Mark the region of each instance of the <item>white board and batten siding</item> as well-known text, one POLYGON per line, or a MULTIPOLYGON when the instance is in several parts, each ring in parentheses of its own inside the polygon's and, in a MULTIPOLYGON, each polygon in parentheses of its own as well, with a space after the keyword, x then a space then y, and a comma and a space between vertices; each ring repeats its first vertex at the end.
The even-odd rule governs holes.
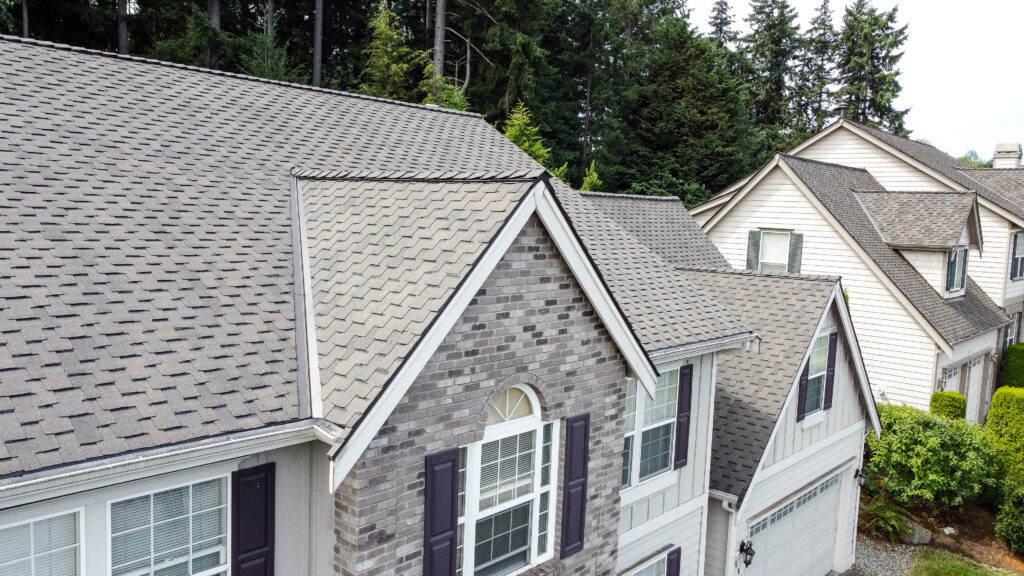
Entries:
POLYGON ((799 151, 797 155, 804 158, 857 168, 866 168, 880 184, 888 190, 915 191, 927 191, 952 190, 947 185, 912 166, 897 156, 845 128, 838 128, 807 147, 799 151))
POLYGON ((927 409, 932 389, 937 347, 932 339, 904 306, 882 282, 839 233, 780 169, 776 168, 769 174, 707 233, 732 266, 745 269, 748 231, 758 229, 789 229, 804 234, 801 270, 804 274, 840 275, 848 297, 852 319, 855 324, 865 364, 876 398, 897 403, 904 403, 927 409))
MULTIPOLYGON (((714 374, 715 354, 706 354, 681 363, 693 365, 693 389, 687 465, 678 470, 672 470, 648 479, 637 486, 624 489, 621 493, 619 568, 624 570, 670 544, 682 547, 681 574, 699 575, 704 515, 707 503, 709 460, 709 436, 713 412, 714 374)), ((677 367, 680 363, 657 366, 660 372, 677 367)))

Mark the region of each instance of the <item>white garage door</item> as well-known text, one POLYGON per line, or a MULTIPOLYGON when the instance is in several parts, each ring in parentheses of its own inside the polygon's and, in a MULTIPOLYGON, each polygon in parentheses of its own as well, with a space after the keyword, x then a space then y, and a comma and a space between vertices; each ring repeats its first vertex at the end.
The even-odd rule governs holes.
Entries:
POLYGON ((808 488, 795 498, 764 515, 750 527, 750 536, 755 552, 753 562, 746 572, 747 576, 824 576, 832 569, 836 541, 837 519, 839 504, 839 476, 836 474, 808 488))

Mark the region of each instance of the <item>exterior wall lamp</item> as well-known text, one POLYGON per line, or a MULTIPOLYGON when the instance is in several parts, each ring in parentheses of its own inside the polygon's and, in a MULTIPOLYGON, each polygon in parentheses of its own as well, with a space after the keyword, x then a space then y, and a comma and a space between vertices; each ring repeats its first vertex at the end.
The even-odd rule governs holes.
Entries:
POLYGON ((859 468, 854 472, 854 477, 859 487, 863 487, 865 485, 867 477, 867 473, 863 468, 859 468))
POLYGON ((753 561, 756 552, 753 547, 752 542, 748 540, 748 541, 741 542, 739 549, 743 562, 746 567, 749 567, 753 561))

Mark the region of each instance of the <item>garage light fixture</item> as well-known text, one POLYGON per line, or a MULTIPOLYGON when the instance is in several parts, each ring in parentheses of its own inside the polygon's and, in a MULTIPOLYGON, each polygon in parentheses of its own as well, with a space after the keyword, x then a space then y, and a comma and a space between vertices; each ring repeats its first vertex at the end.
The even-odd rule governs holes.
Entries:
POLYGON ((854 477, 857 483, 860 487, 864 487, 867 477, 867 472, 863 469, 859 468, 854 472, 854 477))
POLYGON ((748 568, 751 564, 755 555, 755 551, 753 547, 752 542, 748 540, 748 541, 741 542, 739 550, 742 556, 743 563, 748 568))

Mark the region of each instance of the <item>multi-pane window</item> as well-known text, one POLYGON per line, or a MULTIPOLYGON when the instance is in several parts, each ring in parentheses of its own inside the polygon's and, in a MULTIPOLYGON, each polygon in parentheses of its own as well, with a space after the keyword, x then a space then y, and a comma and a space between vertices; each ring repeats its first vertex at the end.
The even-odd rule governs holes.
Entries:
POLYGON ((0 574, 7 576, 76 576, 80 574, 80 519, 78 513, 70 513, 20 524, 0 529, 0 574))
POLYGON ((947 257, 946 290, 949 294, 961 291, 965 289, 968 252, 967 247, 959 246, 948 252, 947 257))
POLYGON ((630 486, 671 469, 675 434, 679 371, 673 370, 659 376, 653 397, 643 389, 638 387, 636 379, 628 379, 625 419, 625 436, 622 455, 623 466, 622 486, 630 486))
POLYGON ((628 572, 626 576, 666 576, 667 572, 667 556, 662 555, 657 558, 646 563, 628 572))
POLYGON ((1002 349, 1004 352, 1007 347, 1016 343, 1016 339, 1018 330, 1018 317, 1020 313, 1016 313, 1014 314, 1010 314, 1011 323, 1004 328, 1004 337, 1002 349))
POLYGON ((501 395, 491 407, 483 441, 463 447, 459 452, 459 525, 457 535, 457 573, 478 576, 501 576, 552 557, 554 526, 554 481, 557 429, 556 423, 541 421, 535 396, 524 388, 513 387, 501 395))
POLYGON ((777 231, 761 231, 760 260, 760 270, 766 272, 784 273, 788 271, 790 244, 790 233, 777 231))
POLYGON ((111 576, 141 576, 150 574, 164 576, 219 576, 227 573, 228 517, 226 478, 223 477, 110 503, 110 556, 111 576))
POLYGON ((806 416, 819 411, 823 408, 828 359, 829 339, 829 334, 823 334, 816 337, 813 344, 809 360, 808 369, 807 394, 804 406, 806 416))
POLYGON ((1013 280, 1024 278, 1024 233, 1014 233, 1013 235, 1010 269, 1010 279, 1013 280))

